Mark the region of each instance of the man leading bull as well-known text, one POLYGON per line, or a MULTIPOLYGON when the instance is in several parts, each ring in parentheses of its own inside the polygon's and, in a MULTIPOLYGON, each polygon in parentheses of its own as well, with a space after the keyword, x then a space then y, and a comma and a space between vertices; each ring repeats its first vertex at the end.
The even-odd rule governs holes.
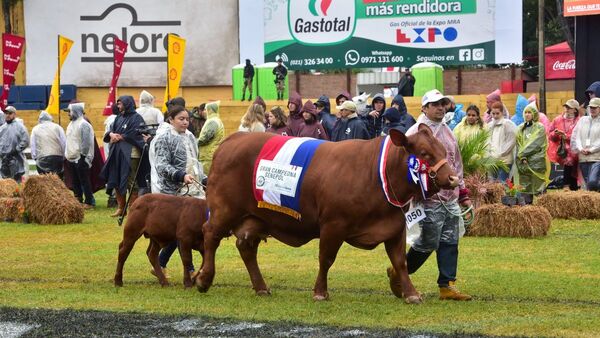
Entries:
POLYGON ((421 234, 414 242, 407 254, 407 266, 409 274, 416 272, 428 258, 432 252, 436 251, 439 274, 438 283, 440 290, 440 300, 457 300, 464 301, 471 300, 471 296, 460 292, 455 286, 458 256, 459 222, 461 210, 459 206, 468 207, 472 205, 463 181, 463 166, 458 144, 452 132, 443 120, 448 99, 437 90, 431 90, 422 97, 422 110, 424 114, 420 121, 409 129, 406 134, 411 135, 417 133, 420 124, 425 124, 430 127, 434 135, 444 146, 446 150, 446 159, 459 178, 459 186, 452 190, 442 190, 438 193, 426 199, 423 204, 426 217, 420 222, 421 234))

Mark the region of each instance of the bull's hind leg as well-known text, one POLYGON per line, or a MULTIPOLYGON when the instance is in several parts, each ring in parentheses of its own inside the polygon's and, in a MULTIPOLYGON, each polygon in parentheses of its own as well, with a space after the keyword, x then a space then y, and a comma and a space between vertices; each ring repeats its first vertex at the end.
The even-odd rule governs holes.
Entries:
POLYGON ((151 264, 158 279, 161 286, 168 286, 169 283, 160 266, 158 257, 160 250, 160 245, 151 238, 146 253, 151 264))
POLYGON ((385 242, 385 248, 393 267, 388 268, 388 275, 390 282, 390 287, 395 296, 405 299, 406 303, 418 304, 422 302, 421 296, 414 287, 409 277, 406 262, 406 243, 405 236, 403 235, 385 242))
POLYGON ((125 229, 123 239, 119 245, 118 260, 117 266, 114 278, 114 285, 120 287, 123 285, 123 280, 122 280, 124 264, 128 257, 136 242, 142 234, 137 234, 137 237, 133 238, 133 234, 128 234, 125 229))
POLYGON ((263 225, 260 221, 254 218, 247 218, 243 221, 242 226, 235 231, 235 236, 237 237, 236 246, 245 265, 249 274, 254 289, 257 295, 270 295, 270 291, 268 288, 260 271, 257 260, 257 253, 261 238, 260 235, 263 225))
MULTIPOLYGON (((336 258, 343 241, 342 236, 333 232, 322 231, 320 235, 319 252, 319 270, 314 289, 313 290, 313 299, 319 301, 324 300, 328 300, 329 298, 327 283, 327 279, 328 271, 333 264, 336 258)), ((328 227, 332 229, 336 227, 328 227)), ((328 228, 327 226, 322 228, 328 228)))

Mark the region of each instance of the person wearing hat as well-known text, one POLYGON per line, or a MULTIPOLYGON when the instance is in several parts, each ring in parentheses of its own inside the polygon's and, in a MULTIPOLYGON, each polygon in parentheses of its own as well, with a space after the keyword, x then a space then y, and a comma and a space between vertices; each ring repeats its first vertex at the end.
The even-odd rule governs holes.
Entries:
POLYGON ((571 150, 579 154, 579 164, 587 189, 593 191, 600 191, 600 97, 593 97, 590 101, 588 106, 590 110, 590 115, 581 117, 578 122, 573 131, 571 139, 571 150))
POLYGON ((65 157, 70 173, 71 181, 71 188, 77 200, 84 205, 84 209, 90 209, 95 207, 95 199, 93 195, 90 173, 95 154, 94 149, 94 132, 90 123, 85 120, 83 110, 83 105, 79 104, 73 104, 69 106, 69 117, 71 121, 67 127, 66 134, 65 157))
POLYGON ((516 144, 516 157, 515 164, 517 169, 515 176, 515 184, 523 186, 523 192, 531 194, 539 194, 544 192, 548 181, 550 169, 547 160, 546 154, 548 145, 545 127, 539 120, 539 112, 534 102, 531 102, 524 110, 523 114, 525 122, 517 127, 516 144))
POLYGON ((248 88, 249 92, 249 97, 248 101, 252 101, 252 84, 255 72, 255 71, 250 59, 246 59, 245 61, 245 65, 243 73, 244 82, 241 101, 245 101, 246 88, 248 88))
POLYGON ((420 222, 421 234, 414 242, 406 256, 408 273, 415 273, 425 262, 434 250, 436 252, 437 264, 439 273, 437 281, 439 289, 439 299, 444 300, 451 300, 466 301, 471 300, 471 296, 458 290, 455 285, 457 272, 460 215, 461 211, 460 206, 470 207, 471 203, 463 179, 463 166, 458 144, 453 133, 443 120, 446 111, 445 106, 448 100, 442 93, 435 89, 426 93, 422 98, 422 110, 424 115, 407 131, 406 135, 412 135, 417 133, 421 124, 428 126, 436 139, 442 143, 446 151, 448 164, 455 171, 459 183, 457 188, 450 190, 443 190, 423 201, 423 205, 426 217, 420 222))
POLYGON ((356 112, 357 108, 355 103, 351 101, 344 101, 340 106, 336 106, 339 112, 339 117, 332 131, 332 134, 329 140, 336 142, 351 139, 362 139, 366 140, 370 139, 367 128, 363 120, 359 118, 356 112))
POLYGON ((132 96, 122 96, 116 101, 119 112, 109 131, 104 136, 104 141, 110 143, 110 153, 101 173, 101 177, 106 179, 108 189, 115 189, 118 207, 115 213, 110 217, 119 217, 124 213, 128 189, 131 195, 128 205, 132 205, 138 195, 139 188, 147 188, 146 178, 150 173, 150 169, 147 152, 145 152, 146 136, 142 135, 140 130, 145 124, 143 117, 136 112, 135 102, 132 96))
POLYGON ((579 102, 573 99, 569 99, 563 105, 563 113, 555 118, 552 122, 547 134, 549 143, 547 154, 551 162, 556 163, 563 166, 563 184, 568 185, 570 190, 578 190, 577 177, 578 156, 571 148, 571 139, 573 131, 579 119, 579 102))
POLYGON ((491 113, 491 109, 492 105, 496 102, 499 102, 503 104, 503 114, 505 119, 510 119, 510 114, 508 110, 504 104, 502 103, 501 96, 501 91, 498 89, 495 90, 486 97, 486 103, 487 109, 483 117, 484 121, 486 124, 490 122, 493 119, 491 113))
POLYGON ((140 107, 136 108, 137 113, 141 115, 147 125, 158 125, 164 122, 164 117, 161 111, 154 107, 154 102, 155 98, 152 94, 144 90, 142 90, 139 97, 140 107))
POLYGON ((220 101, 212 102, 206 104, 207 119, 202 129, 198 138, 199 154, 199 159, 203 166, 203 172, 208 176, 212 162, 212 158, 214 153, 225 137, 225 128, 219 114, 220 101))
POLYGON ((277 66, 273 68, 272 72, 275 77, 274 84, 275 82, 277 93, 277 100, 283 100, 284 96, 285 84, 285 79, 287 75, 287 68, 283 65, 283 61, 280 57, 277 60, 277 66))
POLYGON ((335 124, 337 119, 335 115, 331 114, 330 101, 329 97, 325 95, 321 95, 317 101, 315 102, 315 106, 317 110, 318 116, 319 121, 327 133, 328 137, 331 137, 333 128, 335 124))
POLYGON ((63 176, 63 166, 66 143, 66 138, 64 130, 58 124, 54 123, 51 115, 45 111, 41 111, 38 120, 39 123, 32 129, 30 141, 32 158, 35 159, 37 170, 39 174, 55 173, 61 177, 63 176))
POLYGON ((23 152, 29 145, 29 136, 25 127, 22 122, 17 120, 16 116, 17 110, 12 106, 7 106, 4 111, 5 115, 5 123, 0 126, 0 177, 14 179, 17 183, 21 182, 22 177, 26 172, 26 159, 23 152))

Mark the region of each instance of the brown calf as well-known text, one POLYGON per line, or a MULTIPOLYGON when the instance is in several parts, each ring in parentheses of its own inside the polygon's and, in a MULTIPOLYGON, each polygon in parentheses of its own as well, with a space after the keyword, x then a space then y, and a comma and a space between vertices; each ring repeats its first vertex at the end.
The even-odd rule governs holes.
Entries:
POLYGON ((197 250, 203 255, 203 241, 202 226, 206 221, 208 216, 206 200, 201 199, 160 194, 148 194, 142 196, 135 201, 128 212, 127 221, 123 230, 123 239, 119 246, 118 262, 114 279, 115 286, 123 286, 122 278, 123 266, 136 241, 143 235, 151 240, 146 252, 149 260, 161 285, 166 286, 168 282, 159 265, 158 257, 160 249, 175 241, 179 241, 179 251, 184 268, 183 279, 185 287, 192 287, 192 281, 187 267, 192 264, 192 249, 197 250))

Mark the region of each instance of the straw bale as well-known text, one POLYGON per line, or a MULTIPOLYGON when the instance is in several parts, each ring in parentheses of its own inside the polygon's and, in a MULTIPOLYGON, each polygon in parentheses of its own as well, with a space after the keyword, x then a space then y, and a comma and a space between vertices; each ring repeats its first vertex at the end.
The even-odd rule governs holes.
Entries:
POLYGON ((14 197, 0 197, 0 221, 11 221, 18 222, 22 221, 22 217, 24 210, 24 202, 22 198, 14 197))
POLYGON ((565 219, 600 219, 600 193, 588 191, 560 191, 558 192, 548 193, 536 198, 535 204, 546 208, 554 218, 565 219))
POLYGON ((56 174, 49 175, 40 175, 32 176, 26 181, 23 190, 26 210, 29 212, 30 220, 42 224, 55 224, 82 223, 84 216, 84 210, 82 205, 77 200, 56 174))
POLYGON ((15 192, 18 192, 18 184, 12 179, 0 179, 0 198, 13 197, 14 197, 15 192))
POLYGON ((473 223, 469 228, 468 235, 475 236, 498 237, 512 237, 529 238, 543 236, 547 235, 551 224, 552 216, 544 207, 530 205, 509 207, 501 204, 487 204, 475 210, 475 218, 473 223))
POLYGON ((469 196, 476 208, 482 205, 488 204, 499 203, 501 202, 501 198, 505 195, 505 189, 503 184, 498 182, 488 182, 486 177, 481 177, 475 175, 464 178, 466 188, 469 189, 469 196))

